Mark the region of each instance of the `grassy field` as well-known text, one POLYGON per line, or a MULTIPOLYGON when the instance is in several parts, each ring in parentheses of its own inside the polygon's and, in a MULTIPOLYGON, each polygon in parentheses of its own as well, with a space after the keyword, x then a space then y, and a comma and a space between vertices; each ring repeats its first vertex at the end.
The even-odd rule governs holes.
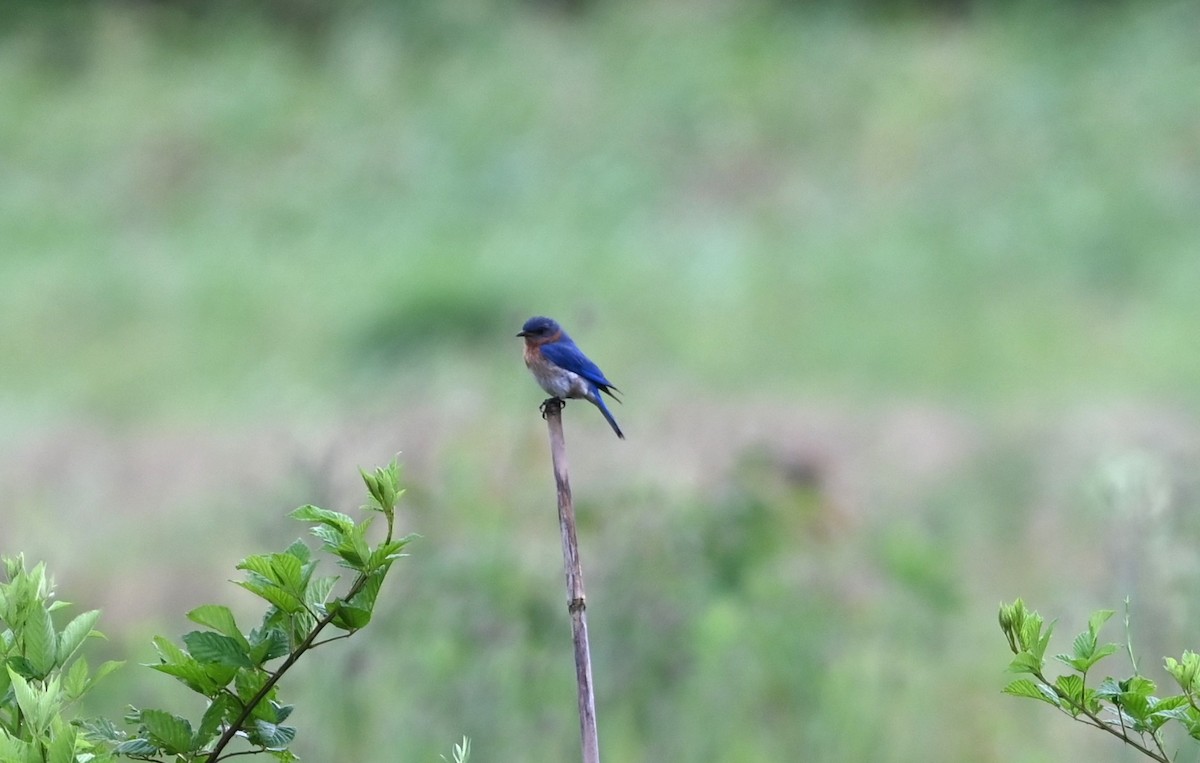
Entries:
MULTIPOLYGON (((355 466, 384 463, 399 450, 410 478, 410 528, 420 533, 377 630, 301 672, 298 751, 309 761, 435 760, 467 733, 479 760, 572 760, 577 743, 567 622, 544 434, 514 333, 531 313, 558 316, 628 396, 616 413, 630 440, 617 443, 594 410, 566 409, 588 584, 603 750, 614 761, 974 761, 1127 760, 1113 742, 1000 694, 1007 658, 994 607, 1019 594, 1062 622, 1063 650, 1090 610, 1133 597, 1144 664, 1197 645, 1190 601, 1200 438, 1200 256, 1200 54, 1195 3, 1121 4, 873 21, 825 11, 665 2, 603 4, 580 17, 467 2, 454 11, 349 15, 311 39, 244 17, 188 22, 148 7, 110 7, 52 27, 29 21, 0 36, 0 359, 0 483, 7 505, 2 548, 56 564, 66 599, 103 608, 112 653, 147 662, 152 631, 183 632, 183 611, 218 596, 243 602, 226 582, 240 556, 285 546, 297 533, 282 516, 299 503, 356 506, 355 466)), ((130 666, 91 710, 111 715, 171 691, 158 675, 130 666)))

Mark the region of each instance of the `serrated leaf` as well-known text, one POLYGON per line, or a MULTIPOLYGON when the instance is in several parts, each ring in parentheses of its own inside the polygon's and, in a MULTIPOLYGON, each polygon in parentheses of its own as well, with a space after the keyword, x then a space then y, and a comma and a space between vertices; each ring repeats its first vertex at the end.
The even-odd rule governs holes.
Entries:
MULTIPOLYGON (((239 672, 234 683, 236 695, 242 703, 248 705, 265 685, 269 679, 269 675, 263 670, 246 670, 239 672)), ((260 701, 260 706, 274 697, 277 688, 273 687, 260 701)), ((256 707, 254 711, 256 715, 260 713, 260 709, 256 707)))
POLYGON ((287 614, 294 614, 304 610, 304 602, 294 594, 276 585, 269 583, 261 583, 246 581, 241 581, 236 584, 253 593, 287 614))
POLYGON ((64 675, 64 682, 63 687, 68 699, 73 700, 81 697, 88 687, 89 667, 86 660, 82 657, 74 661, 64 675))
POLYGON ((39 716, 39 705, 40 693, 32 687, 26 679, 10 667, 8 671, 12 688, 17 704, 28 723, 36 729, 39 733, 44 730, 44 719, 39 716))
POLYGON ((1115 653, 1121 648, 1118 644, 1113 643, 1109 643, 1098 647, 1093 654, 1091 662, 1094 664, 1100 660, 1115 653))
POLYGON ((160 754, 162 750, 148 739, 138 738, 133 738, 119 743, 114 750, 115 754, 135 758, 151 758, 160 754))
POLYGON ((23 677, 30 680, 38 678, 37 672, 29 660, 22 656, 15 655, 8 658, 5 663, 7 667, 23 677))
POLYGON ((169 754, 182 754, 192 751, 193 732, 190 723, 185 719, 162 710, 149 709, 141 711, 140 720, 149 735, 149 739, 157 746, 169 754))
MULTIPOLYGON (((217 663, 203 664, 180 650, 177 662, 147 665, 153 669, 175 677, 194 691, 210 697, 231 681, 238 668, 217 663)), ((101 666, 102 672, 105 666, 101 666)))
POLYGON ((306 603, 312 608, 323 607, 338 580, 338 576, 330 576, 315 579, 311 581, 306 591, 306 603))
POLYGON ((275 579, 270 556, 271 555, 251 555, 245 558, 238 564, 236 568, 250 573, 251 579, 266 583, 276 583, 275 579))
POLYGON ((270 749, 284 749, 294 740, 296 731, 293 727, 279 725, 259 719, 249 724, 246 730, 250 741, 254 744, 270 749))
POLYGON ((46 747, 47 754, 46 763, 76 763, 75 748, 77 732, 74 728, 60 720, 52 730, 50 743, 46 747))
POLYGON ((268 661, 288 654, 290 650, 290 644, 286 633, 281 628, 274 627, 253 632, 253 644, 251 648, 251 659, 256 666, 260 666, 268 661))
POLYGON ((1092 656, 1096 648, 1096 635, 1092 632, 1082 632, 1075 637, 1073 644, 1074 652, 1073 657, 1078 661, 1086 661, 1092 656))
POLYGON ((306 505, 296 509, 288 515, 300 521, 315 522, 347 533, 354 525, 353 519, 345 514, 320 508, 312 505, 306 505))
POLYGON ((1084 683, 1081 677, 1077 675, 1061 675, 1055 681, 1054 687, 1064 699, 1063 706, 1072 716, 1077 716, 1082 708, 1086 706, 1084 694, 1084 683))
POLYGON ((124 660, 109 660, 101 664, 90 682, 89 687, 95 684, 125 664, 124 660))
POLYGON ((1041 634, 1031 639, 1031 646, 1029 651, 1039 660, 1044 659, 1045 653, 1051 639, 1055 626, 1055 621, 1051 621, 1043 630, 1041 618, 1035 613, 1031 613, 1026 622, 1026 627, 1032 632, 1041 634))
POLYGON ((183 640, 192 656, 201 663, 213 663, 237 667, 248 667, 252 665, 248 650, 248 645, 244 645, 237 640, 211 631, 193 631, 184 635, 183 640))
POLYGON ((298 559, 304 563, 308 563, 311 558, 311 549, 301 539, 297 539, 285 549, 284 553, 291 555, 298 559))
POLYGON ((193 658, 168 639, 161 636, 156 636, 152 638, 152 643, 160 659, 166 664, 180 664, 194 661, 193 658))
POLYGON ((302 600, 305 582, 303 575, 303 563, 292 554, 283 553, 270 555, 273 579, 278 585, 302 600))
POLYGON ((290 705, 283 705, 276 702, 271 702, 274 711, 275 723, 281 723, 289 717, 294 709, 294 706, 290 705))
POLYGON ((1017 679, 1008 684, 1002 691, 1013 696, 1024 697, 1039 700, 1058 707, 1061 703, 1056 694, 1048 687, 1028 679, 1017 679))
POLYGON ((1118 706, 1125 717, 1131 720, 1135 730, 1143 731, 1147 725, 1151 710, 1149 700, 1147 696, 1135 693, 1126 693, 1117 699, 1118 706))
POLYGON ((66 625, 58 636, 56 660, 59 665, 65 665, 67 661, 75 652, 87 637, 93 634, 93 628, 100 614, 99 610, 92 610, 81 614, 66 625))
POLYGON ((89 718, 77 722, 76 724, 82 732, 84 737, 89 740, 116 743, 123 740, 124 734, 120 732, 112 721, 106 718, 89 718))
POLYGON ((372 551, 366 571, 370 573, 384 570, 395 560, 406 555, 401 551, 407 544, 408 540, 403 539, 381 544, 372 551))
POLYGON ((207 627, 223 635, 234 639, 248 649, 249 643, 238 627, 232 611, 227 606, 208 604, 197 608, 187 613, 187 617, 194 622, 207 627))
POLYGON ((23 639, 25 650, 25 656, 33 670, 35 678, 43 678, 54 668, 57 655, 57 637, 49 613, 44 607, 35 605, 29 609, 28 616, 24 625, 23 639))
POLYGON ((1176 720, 1187 728, 1200 727, 1200 716, 1190 704, 1186 695, 1176 695, 1164 699, 1153 705, 1153 711, 1149 719, 1150 725, 1157 730, 1169 720, 1176 720))
POLYGON ((1096 689, 1097 696, 1108 699, 1118 696, 1124 691, 1119 685, 1117 681, 1110 677, 1106 677, 1096 689))
POLYGON ((203 716, 193 738, 193 749, 202 749, 220 733, 224 725, 232 722, 233 718, 240 710, 240 705, 227 694, 222 693, 212 701, 203 716))
POLYGON ((1086 659, 1077 658, 1064 654, 1058 654, 1054 656, 1056 660, 1066 665, 1076 671, 1081 672, 1085 671, 1086 659))
POLYGON ((371 610, 349 605, 339 601, 334 603, 336 607, 330 605, 330 611, 335 612, 334 616, 331 622, 335 627, 351 632, 359 630, 367 625, 371 618, 371 610))
POLYGON ((1094 642, 1097 633, 1100 629, 1114 614, 1114 610, 1097 610, 1090 615, 1088 629, 1092 636, 1094 642))
POLYGON ((1040 672, 1043 666, 1042 661, 1033 656, 1030 652, 1021 652, 1011 661, 1008 667, 1008 672, 1019 673, 1036 673, 1040 672))
POLYGON ((345 533, 339 529, 322 525, 316 525, 311 530, 312 534, 322 541, 323 545, 326 549, 331 549, 340 546, 344 541, 345 537, 345 533))

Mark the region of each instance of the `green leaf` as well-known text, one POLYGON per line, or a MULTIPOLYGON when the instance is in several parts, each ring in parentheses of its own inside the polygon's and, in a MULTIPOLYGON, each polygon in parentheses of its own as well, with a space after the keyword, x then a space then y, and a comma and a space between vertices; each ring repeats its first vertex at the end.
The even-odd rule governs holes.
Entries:
POLYGON ((91 610, 78 616, 65 626, 58 638, 56 660, 59 665, 64 665, 89 635, 100 635, 93 628, 100 614, 99 610, 91 610))
POLYGON ((34 680, 40 677, 30 661, 22 656, 16 655, 9 657, 6 661, 6 665, 14 671, 23 677, 30 680, 34 680))
POLYGON ((345 514, 320 508, 312 505, 306 505, 296 509, 288 515, 300 521, 316 522, 343 532, 349 532, 355 524, 352 518, 345 514))
POLYGON ((1156 730, 1170 720, 1176 720, 1190 730, 1192 727, 1200 728, 1200 716, 1195 709, 1191 707, 1186 695, 1175 695, 1152 703, 1153 711, 1149 718, 1149 722, 1152 728, 1156 730))
POLYGON ((174 676, 194 691, 210 697, 231 680, 237 668, 219 665, 204 665, 166 639, 156 636, 153 642, 163 662, 159 664, 150 664, 149 667, 166 674, 174 676))
POLYGON ((219 735, 224 725, 231 722, 240 710, 240 704, 227 694, 221 693, 210 704, 203 716, 193 739, 193 749, 202 749, 219 735))
POLYGON ((117 743, 124 739, 124 734, 120 732, 111 720, 104 718, 89 718, 76 723, 85 738, 94 741, 117 743))
MULTIPOLYGON (((269 675, 263 670, 245 670, 239 672, 235 681, 235 691, 238 698, 243 703, 248 705, 265 685, 269 679, 269 675)), ((271 719, 270 710, 266 703, 275 696, 277 690, 274 686, 262 699, 253 711, 253 716, 262 716, 271 719), (263 716, 264 712, 269 714, 263 716)))
POLYGON ((303 593, 306 583, 303 572, 303 563, 295 556, 285 553, 270 555, 273 578, 278 585, 294 595, 298 600, 303 600, 303 593))
POLYGON ((1028 614, 1024 625, 1026 641, 1030 644, 1029 651, 1039 660, 1043 660, 1051 638, 1055 625, 1053 621, 1045 626, 1044 631, 1041 617, 1035 612, 1028 614))
POLYGON ((295 738, 296 731, 293 727, 277 725, 260 719, 252 722, 246 730, 250 741, 254 744, 270 749, 282 749, 287 747, 295 738))
POLYGON ((75 750, 77 733, 76 729, 57 718, 57 722, 52 726, 50 742, 47 746, 47 763, 76 763, 75 750))
POLYGON ((331 623, 336 627, 351 632, 356 631, 364 627, 371 621, 371 610, 346 604, 341 599, 330 604, 329 610, 335 613, 331 623))
POLYGON ((118 744, 114 750, 116 754, 134 758, 152 758, 162 753, 162 749, 147 739, 139 738, 133 739, 129 739, 118 744))
POLYGON ((98 668, 89 685, 89 688, 110 674, 124 665, 124 661, 120 660, 110 660, 103 663, 98 668))
POLYGON ((1200 674, 1200 655, 1190 651, 1184 651, 1180 662, 1168 657, 1164 661, 1166 670, 1174 677, 1180 688, 1186 692, 1195 690, 1198 674, 1200 674))
POLYGON ((284 589, 271 583, 263 583, 248 581, 241 581, 236 584, 253 593, 289 615, 305 610, 303 599, 284 589))
POLYGON ((169 640, 160 636, 156 636, 151 640, 161 661, 166 664, 182 664, 194 660, 189 655, 169 640))
POLYGON ((372 474, 360 469, 360 473, 373 501, 364 508, 371 510, 392 513, 399 498, 405 492, 399 488, 399 464, 395 460, 386 467, 376 468, 372 474))
POLYGON ((1036 683, 1028 679, 1016 679, 1009 684, 1001 691, 1010 695, 1040 700, 1057 707, 1061 706, 1061 701, 1051 688, 1040 683, 1036 683))
POLYGON ((1155 682, 1143 676, 1134 676, 1127 680, 1119 683, 1123 691, 1129 694, 1134 694, 1149 698, 1157 688, 1155 682))
POLYGON ((1097 648, 1093 654, 1091 665, 1098 661, 1117 652, 1122 647, 1115 643, 1108 643, 1097 648))
POLYGON ((252 665, 248 645, 230 637, 209 631, 193 631, 183 635, 183 640, 192 656, 201 663, 213 663, 236 667, 248 667, 252 665))
POLYGON ((57 655, 57 638, 49 612, 43 606, 33 606, 29 610, 23 633, 26 658, 34 671, 34 677, 43 678, 54 668, 57 655))
POLYGON ((39 711, 39 705, 40 693, 30 685, 28 681, 9 667, 8 671, 13 692, 18 706, 27 720, 39 733, 44 730, 45 719, 41 718, 39 711))
POLYGON ((337 575, 336 576, 322 577, 311 581, 306 591, 306 603, 312 608, 323 607, 338 579, 337 575))
POLYGON ((294 706, 290 705, 283 705, 273 701, 271 704, 274 711, 274 723, 281 723, 289 717, 294 709, 294 706))
POLYGON ((1014 673, 1039 673, 1042 669, 1044 663, 1028 651, 1024 651, 1016 655, 1017 656, 1009 663, 1008 671, 1014 673))
POLYGON ((184 754, 192 751, 193 733, 190 723, 185 719, 162 710, 149 709, 141 711, 141 722, 149 735, 149 739, 157 746, 169 754, 184 754))
POLYGON ((289 654, 290 646, 287 634, 279 627, 271 627, 260 631, 256 630, 252 634, 252 646, 250 656, 255 666, 260 666, 268 661, 289 654))
POLYGON ((88 688, 89 668, 87 661, 83 658, 76 659, 64 675, 64 691, 68 699, 73 700, 81 697, 88 688))
POLYGON ((284 553, 291 555, 305 563, 309 562, 311 558, 311 551, 307 545, 301 540, 297 539, 285 549, 284 553))
POLYGON ((1127 694, 1118 699, 1118 706, 1127 717, 1132 719, 1135 730, 1144 731, 1149 724, 1149 717, 1151 710, 1148 698, 1142 695, 1134 694, 1127 694))
POLYGON ((187 613, 187 617, 195 623, 212 629, 223 635, 237 640, 243 647, 248 648, 249 644, 237 625, 232 611, 226 606, 210 604, 196 608, 187 613))
POLYGON ((393 561, 404 556, 401 551, 410 541, 409 537, 404 538, 381 544, 372 551, 366 571, 369 573, 384 569, 393 561))
POLYGON ((1096 635, 1100 629, 1114 614, 1114 610, 1098 610, 1090 615, 1088 629, 1092 637, 1094 643, 1096 639, 1096 635))
POLYGON ((1092 656, 1096 648, 1096 634, 1090 630, 1077 635, 1073 643, 1074 651, 1074 657, 1080 661, 1085 661, 1092 656))
POLYGON ((1077 716, 1082 708, 1086 707, 1084 693, 1084 683, 1081 677, 1077 675, 1062 675, 1057 678, 1054 685, 1060 696, 1064 698, 1063 707, 1073 716, 1077 716))
POLYGON ((311 530, 312 534, 320 539, 323 545, 327 550, 339 547, 345 542, 346 533, 339 529, 322 525, 316 525, 311 530))

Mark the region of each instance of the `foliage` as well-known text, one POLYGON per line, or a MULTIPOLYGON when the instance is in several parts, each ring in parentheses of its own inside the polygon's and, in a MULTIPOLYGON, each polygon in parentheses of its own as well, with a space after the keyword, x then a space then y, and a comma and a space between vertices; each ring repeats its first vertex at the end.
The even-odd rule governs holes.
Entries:
POLYGON ((1054 627, 1054 622, 1047 624, 1037 612, 1028 610, 1020 598, 1011 604, 1001 605, 999 615, 1000 626, 1015 657, 1008 667, 1011 672, 1031 675, 1012 681, 1003 689, 1004 693, 1037 700, 1052 705, 1071 718, 1109 733, 1153 760, 1166 763, 1171 759, 1166 752, 1162 731, 1173 720, 1194 739, 1200 740, 1200 654, 1185 650, 1180 660, 1165 658, 1165 667, 1182 693, 1163 697, 1156 696, 1156 683, 1138 672, 1129 637, 1128 604, 1126 600, 1126 648, 1132 667, 1132 674, 1122 679, 1106 677, 1098 683, 1089 682, 1089 674, 1098 663, 1122 649, 1118 643, 1099 643, 1099 630, 1114 613, 1110 610, 1098 610, 1091 615, 1086 630, 1075 637, 1071 654, 1057 654, 1054 659, 1070 668, 1069 672, 1050 679, 1045 675, 1046 653, 1054 627))
MULTIPOLYGON (((396 505, 402 493, 397 462, 363 475, 370 499, 364 508, 386 517, 386 535, 376 546, 367 540, 374 514, 359 523, 342 513, 307 505, 294 510, 290 517, 308 523, 325 550, 356 575, 343 593, 334 596, 338 576, 315 576, 317 563, 307 545, 298 540, 279 553, 248 556, 237 565, 246 578, 237 584, 266 602, 260 625, 245 632, 228 606, 207 603, 186 615, 203 629, 184 634, 182 647, 161 636, 153 640, 160 660, 149 667, 173 677, 207 700, 207 709, 196 722, 165 709, 130 707, 124 721, 136 729, 128 733, 108 719, 91 719, 72 724, 64 716, 64 710, 120 663, 105 663, 93 674, 77 652, 86 638, 93 635, 98 611, 85 612, 57 631, 50 614, 66 604, 52 601, 53 586, 42 563, 28 571, 20 557, 4 560, 9 582, 0 588, 0 618, 8 628, 0 642, 7 671, 0 684, 0 761, 18 763, 97 763, 123 757, 139 760, 214 761, 249 753, 264 753, 281 762, 299 760, 289 749, 297 730, 286 723, 294 707, 281 700, 278 682, 301 657, 318 646, 353 635, 371 622, 376 599, 386 575, 413 537, 394 538, 396 505), (224 752, 236 736, 249 747, 239 752, 224 752), (328 626, 342 633, 318 641, 328 626)), ((470 749, 468 739, 454 749, 456 761, 465 761, 470 749)))
POLYGON ((77 759, 101 763, 113 758, 87 738, 86 732, 68 722, 68 710, 102 678, 120 666, 120 662, 105 662, 93 672, 80 652, 85 640, 102 635, 93 628, 100 613, 96 610, 84 612, 59 629, 54 622, 53 613, 70 605, 54 599, 54 583, 42 563, 28 570, 21 555, 3 558, 6 582, 0 584, 0 623, 5 629, 0 635, 0 656, 5 668, 0 674, 0 761, 7 763, 68 763, 77 759))

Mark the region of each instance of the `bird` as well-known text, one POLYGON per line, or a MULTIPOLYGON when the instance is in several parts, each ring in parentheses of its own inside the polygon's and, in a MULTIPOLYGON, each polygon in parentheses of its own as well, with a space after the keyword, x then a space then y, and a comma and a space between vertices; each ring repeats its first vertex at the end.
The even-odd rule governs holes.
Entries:
POLYGON ((565 398, 584 399, 597 407, 620 439, 626 438, 605 403, 601 393, 607 394, 615 400, 621 402, 614 392, 621 392, 605 376, 599 367, 587 357, 554 319, 536 315, 526 321, 517 336, 524 338, 524 361, 543 390, 562 402, 565 398))

